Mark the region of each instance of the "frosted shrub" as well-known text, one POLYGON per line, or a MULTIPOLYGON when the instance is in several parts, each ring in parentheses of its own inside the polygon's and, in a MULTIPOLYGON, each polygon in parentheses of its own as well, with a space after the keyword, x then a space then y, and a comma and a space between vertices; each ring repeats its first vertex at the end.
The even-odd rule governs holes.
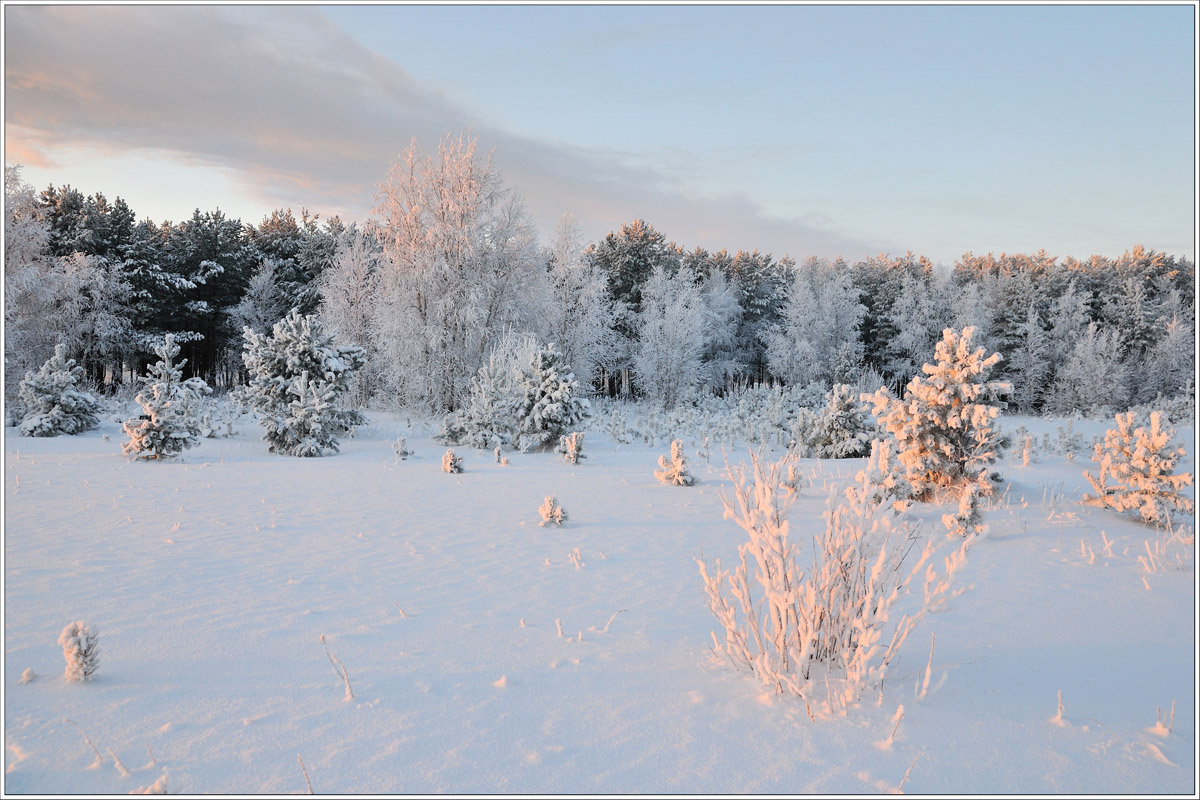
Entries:
POLYGON ((793 436, 804 444, 814 458, 858 458, 868 455, 872 441, 877 437, 875 427, 865 407, 852 392, 851 387, 845 384, 837 384, 825 397, 825 406, 818 412, 802 408, 793 427, 793 436))
POLYGON ((398 460, 406 460, 409 456, 413 455, 413 451, 408 448, 405 437, 398 437, 396 441, 393 444, 393 449, 398 460))
POLYGON ((695 477, 688 472, 688 465, 681 440, 672 440, 671 447, 670 460, 664 455, 659 456, 658 463, 660 468, 654 472, 656 478, 663 483, 678 486, 692 486, 696 481, 695 477))
POLYGON ((338 452, 337 437, 364 423, 362 415, 356 411, 342 407, 341 401, 348 394, 350 377, 365 364, 365 352, 358 346, 337 346, 332 335, 325 332, 317 316, 304 316, 294 309, 289 315, 275 324, 271 336, 256 333, 249 328, 244 329, 245 347, 242 358, 251 375, 246 394, 264 429, 263 437, 272 452, 305 457, 321 455, 327 451, 338 452))
POLYGON ((577 464, 587 456, 583 454, 584 436, 583 432, 575 432, 560 437, 559 443, 556 452, 563 454, 565 460, 570 463, 577 464))
POLYGON ((27 372, 19 387, 20 404, 26 411, 20 425, 20 435, 31 437, 48 437, 63 434, 77 434, 97 427, 101 405, 92 394, 77 389, 84 369, 66 356, 66 346, 56 345, 54 355, 35 372, 27 372))
POLYGON ((568 519, 567 513, 554 496, 546 496, 543 503, 539 508, 539 513, 542 519, 538 526, 562 526, 568 519))
POLYGON ((449 444, 462 444, 480 450, 491 449, 509 443, 516 427, 516 416, 513 381, 513 376, 505 374, 505 359, 494 353, 487 364, 472 378, 467 406, 447 416, 438 435, 440 440, 449 444))
POLYGON ((148 367, 148 375, 139 377, 145 388, 133 398, 143 410, 139 418, 123 421, 122 428, 131 440, 123 446, 123 454, 148 459, 156 459, 177 454, 198 444, 202 434, 201 421, 197 418, 202 397, 212 391, 201 378, 182 379, 182 366, 187 362, 172 363, 181 350, 172 335, 166 333, 163 343, 152 348, 161 360, 148 367))
POLYGON ((1162 415, 1158 412, 1151 413, 1148 427, 1133 427, 1137 416, 1132 412, 1116 415, 1117 428, 1107 430, 1104 441, 1095 446, 1093 459, 1099 466, 1099 474, 1095 476, 1085 471, 1084 476, 1096 491, 1096 495, 1085 495, 1085 501, 1120 512, 1129 512, 1144 522, 1159 525, 1170 525, 1174 509, 1189 514, 1193 509, 1193 502, 1178 493, 1181 488, 1192 483, 1192 477, 1189 473, 1175 474, 1179 460, 1185 453, 1184 449, 1171 447, 1175 431, 1163 425, 1162 415))
POLYGON ((443 456, 441 464, 442 471, 448 473, 455 474, 463 472, 462 459, 456 455, 453 449, 448 449, 443 456))
POLYGON ((843 709, 856 700, 866 688, 881 681, 892 658, 915 624, 917 617, 906 617, 895 625, 888 640, 883 638, 892 605, 920 566, 906 573, 902 566, 913 542, 907 525, 870 484, 868 470, 862 470, 839 504, 831 497, 823 536, 816 538, 812 566, 806 570, 797 563, 798 547, 791 538, 787 513, 794 497, 783 489, 782 463, 766 464, 752 455, 752 477, 742 467, 731 469, 735 484, 733 502, 724 496, 725 514, 749 533, 749 540, 739 547, 739 564, 731 570, 722 568, 719 559, 711 572, 704 560, 698 560, 710 608, 725 630, 723 644, 713 632, 714 650, 748 669, 778 693, 790 693, 812 700, 818 686, 827 687, 828 710, 843 709))
POLYGON ((516 404, 517 444, 522 451, 545 447, 573 429, 579 429, 591 414, 589 402, 577 396, 578 384, 559 351, 552 345, 536 350, 530 363, 523 371, 519 381, 519 398, 516 404))
POLYGON ((996 461, 1003 439, 994 426, 1000 408, 995 404, 1011 387, 1008 383, 986 381, 989 371, 1001 358, 998 352, 986 357, 984 348, 971 348, 976 328, 968 326, 959 333, 947 327, 935 350, 935 363, 922 366, 926 377, 915 376, 908 385, 903 399, 896 398, 885 388, 862 398, 874 402, 874 413, 897 445, 897 459, 918 500, 928 501, 938 489, 977 484, 986 495, 993 489, 987 468, 996 461))
POLYGON ((942 518, 943 524, 949 533, 965 537, 972 534, 977 534, 982 530, 983 516, 980 506, 980 491, 978 485, 973 484, 968 487, 961 496, 957 512, 952 514, 944 514, 942 518))
POLYGON ((66 665, 64 677, 68 681, 90 681, 98 666, 100 650, 98 639, 98 630, 91 630, 86 621, 77 621, 69 624, 63 629, 57 641, 62 646, 66 665))

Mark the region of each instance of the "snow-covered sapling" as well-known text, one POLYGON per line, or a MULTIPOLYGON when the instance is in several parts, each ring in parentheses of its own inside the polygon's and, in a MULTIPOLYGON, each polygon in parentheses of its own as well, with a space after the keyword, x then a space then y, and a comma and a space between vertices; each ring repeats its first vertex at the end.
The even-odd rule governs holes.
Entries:
POLYGON ((1175 430, 1164 425, 1162 412, 1151 413, 1148 427, 1134 427, 1136 416, 1134 412, 1116 415, 1117 427, 1106 432, 1104 441, 1095 446, 1093 459, 1099 466, 1098 477, 1085 470, 1084 476, 1096 491, 1097 495, 1085 495, 1085 501, 1121 512, 1129 512, 1144 522, 1159 525, 1170 525, 1175 509, 1188 514, 1193 508, 1192 501, 1178 493, 1181 488, 1192 483, 1192 474, 1174 472, 1185 449, 1172 447, 1175 430))
POLYGON ((696 478, 688 471, 688 464, 681 439, 672 440, 671 447, 670 461, 665 455, 660 455, 658 461, 660 468, 654 472, 656 478, 666 484, 680 486, 691 486, 696 482, 696 478))
POLYGON ((63 629, 57 641, 62 646, 66 665, 64 678, 68 681, 90 681, 98 666, 100 650, 98 639, 98 630, 92 630, 86 621, 77 621, 69 624, 63 629))
POLYGON ((895 397, 885 388, 862 398, 874 402, 874 413, 896 444, 896 455, 917 500, 928 501, 938 489, 976 484, 984 494, 991 494, 992 484, 988 468, 997 458, 1003 439, 993 424, 999 413, 998 399, 1012 388, 1007 383, 986 381, 989 371, 1001 358, 998 352, 986 357, 984 347, 971 349, 976 328, 968 326, 960 332, 947 328, 935 350, 935 363, 922 366, 926 376, 916 376, 909 382, 903 399, 895 397))
POLYGON ((248 328, 244 329, 245 346, 243 360, 251 376, 246 392, 264 430, 263 438, 272 452, 300 456, 318 456, 329 450, 338 452, 337 438, 365 421, 359 412, 342 407, 341 400, 348 394, 350 377, 365 364, 365 352, 358 346, 337 346, 332 335, 325 332, 317 316, 304 316, 294 309, 289 315, 274 325, 271 337, 259 334, 248 328))
POLYGON ((558 502, 555 496, 546 496, 543 503, 538 509, 542 519, 538 526, 561 526, 569 519, 566 511, 558 502))
POLYGON ((531 363, 523 371, 519 380, 519 392, 516 404, 517 444, 522 451, 545 447, 557 441, 559 437, 574 429, 578 429, 591 413, 588 401, 578 397, 578 383, 559 351, 552 344, 534 353, 531 363))
POLYGON ((448 449, 443 456, 441 464, 442 471, 448 473, 455 474, 463 472, 462 458, 456 455, 453 449, 448 449))
POLYGON ((570 463, 577 464, 586 458, 583 451, 584 447, 584 433, 580 432, 574 432, 560 437, 556 452, 563 454, 565 460, 570 463))
POLYGON ((393 449, 398 460, 404 460, 413 455, 413 451, 408 448, 405 437, 398 437, 396 441, 393 444, 393 449))
POLYGON ((20 435, 31 437, 48 437, 63 434, 75 434, 95 428, 99 424, 100 403, 94 396, 77 388, 84 369, 66 356, 67 348, 62 344, 55 346, 55 354, 35 372, 27 372, 19 387, 19 399, 26 412, 20 424, 20 435))
POLYGON ((134 399, 143 408, 140 416, 123 422, 122 429, 131 439, 123 447, 124 454, 147 459, 156 459, 177 454, 198 444, 202 436, 201 423, 198 416, 201 398, 212 391, 199 377, 182 380, 182 368, 187 359, 174 364, 174 359, 181 351, 172 334, 166 334, 163 343, 152 348, 161 360, 148 367, 148 375, 138 377, 145 387, 134 399))
POLYGON ((957 512, 942 515, 943 524, 949 533, 965 537, 971 534, 977 533, 982 529, 983 515, 980 505, 980 491, 978 485, 972 483, 961 496, 957 512))
POLYGON ((858 398, 853 396, 852 386, 837 383, 827 395, 824 407, 818 413, 801 408, 797 419, 805 419, 808 423, 793 430, 802 431, 813 457, 820 458, 857 458, 869 455, 871 443, 876 437, 877 433, 867 410, 858 398))

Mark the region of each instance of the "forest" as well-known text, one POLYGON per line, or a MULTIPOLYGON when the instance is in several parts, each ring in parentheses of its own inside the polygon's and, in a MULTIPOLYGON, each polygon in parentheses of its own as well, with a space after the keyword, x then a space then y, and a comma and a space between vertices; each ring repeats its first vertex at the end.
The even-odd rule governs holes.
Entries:
POLYGON ((360 223, 279 208, 256 225, 201 209, 182 222, 139 221, 127 202, 63 185, 38 191, 22 180, 20 166, 5 170, 5 423, 21 419, 18 383, 64 345, 94 391, 115 394, 144 372, 167 333, 181 346, 187 373, 223 390, 246 383, 245 331, 263 334, 292 310, 317 316, 341 343, 363 348, 367 365, 354 377, 353 404, 446 415, 467 405, 473 378, 516 337, 555 345, 584 388, 598 394, 637 397, 665 409, 747 385, 902 387, 928 363, 944 328, 976 327, 976 342, 1002 358, 993 375, 1012 385, 1007 404, 1024 414, 1096 414, 1194 395, 1194 262, 1137 245, 1118 257, 1011 253, 963 254, 952 266, 938 265, 913 252, 852 261, 684 247, 639 218, 588 244, 568 213, 543 245, 519 196, 467 135, 449 135, 427 154, 413 142, 379 184, 374 216, 360 223))

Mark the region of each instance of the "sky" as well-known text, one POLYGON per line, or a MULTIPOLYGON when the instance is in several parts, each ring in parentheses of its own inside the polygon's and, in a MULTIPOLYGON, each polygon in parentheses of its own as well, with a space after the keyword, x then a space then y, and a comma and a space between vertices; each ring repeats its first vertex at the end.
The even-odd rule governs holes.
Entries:
POLYGON ((177 221, 214 208, 255 225, 277 207, 365 221, 390 165, 413 139, 427 153, 446 135, 469 131, 525 204, 544 242, 562 213, 573 212, 588 242, 641 217, 679 246, 854 259, 912 251, 948 265, 967 251, 1116 256, 1136 245, 1196 258, 1196 13, 1194 5, 1114 6, 730 5, 36 6, 4 5, 5 165, 22 164, 22 177, 38 189, 54 184, 126 199, 140 217, 177 221))

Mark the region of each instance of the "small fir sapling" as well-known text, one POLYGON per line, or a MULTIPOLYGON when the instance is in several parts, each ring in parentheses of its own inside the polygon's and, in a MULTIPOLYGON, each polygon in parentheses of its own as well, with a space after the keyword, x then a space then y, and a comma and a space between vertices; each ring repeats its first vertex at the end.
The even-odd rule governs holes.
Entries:
POLYGON ((91 629, 86 621, 77 621, 69 624, 63 629, 57 641, 62 646, 66 665, 64 678, 68 681, 90 681, 98 667, 100 650, 98 639, 98 630, 91 629))
POLYGON ((584 447, 584 434, 581 432, 575 432, 560 437, 556 452, 563 454, 565 460, 570 463, 577 464, 586 458, 583 451, 584 447))
POLYGON ((909 382, 903 399, 895 397, 885 388, 862 398, 874 402, 874 413, 897 446, 896 457, 918 500, 927 501, 940 489, 978 484, 982 493, 991 494, 993 477, 987 469, 996 459, 1005 441, 993 424, 999 413, 998 399, 1011 389, 1008 383, 986 381, 990 369, 1001 360, 998 352, 986 357, 984 347, 971 349, 976 328, 969 326, 958 332, 947 327, 935 350, 935 363, 923 365, 924 376, 916 376, 909 382))
POLYGON ((26 410, 19 429, 21 435, 29 437, 48 437, 63 434, 71 435, 93 429, 99 424, 101 404, 92 394, 80 391, 77 387, 82 377, 83 368, 67 357, 65 345, 60 344, 55 346, 55 353, 35 372, 27 372, 19 387, 20 404, 26 410))
POLYGON ((806 442, 815 458, 857 458, 867 456, 872 442, 878 435, 865 407, 853 394, 852 386, 837 383, 826 396, 824 408, 815 413, 803 408, 798 416, 803 416, 808 424, 802 429, 807 437, 806 442))
POLYGON ((654 471, 655 477, 664 484, 679 486, 691 486, 696 483, 696 479, 688 470, 688 464, 681 440, 676 439, 671 442, 670 460, 664 455, 660 455, 658 461, 660 469, 654 471))
POLYGON ((404 460, 413 455, 413 451, 408 448, 405 437, 398 437, 396 441, 393 444, 393 449, 398 460, 404 460))
POLYGON ((983 514, 980 505, 980 491, 978 485, 972 483, 961 496, 957 512, 952 514, 944 514, 941 520, 949 533, 965 537, 973 533, 981 532, 983 521, 983 514))
POLYGON ((358 346, 337 346, 332 335, 325 332, 318 317, 302 315, 294 309, 289 315, 275 324, 271 336, 256 333, 247 327, 244 331, 245 347, 242 357, 251 377, 245 393, 258 415, 271 451, 289 455, 318 456, 327 451, 338 452, 338 437, 365 422, 360 412, 342 407, 341 400, 348 394, 350 377, 365 364, 365 352, 358 346))
POLYGON ((573 429, 577 429, 592 414, 587 400, 578 397, 578 382, 564 361, 561 353, 552 345, 536 350, 530 364, 523 370, 519 380, 518 399, 516 403, 517 445, 523 451, 545 447, 573 429))
POLYGON ((558 502, 555 496, 546 496, 543 503, 538 509, 542 519, 538 526, 561 526, 569 519, 566 511, 558 502))
POLYGON ((441 464, 442 471, 448 473, 455 474, 463 472, 462 458, 456 455, 453 449, 448 449, 443 456, 441 464))
POLYGON ((1192 475, 1188 473, 1177 474, 1175 470, 1186 450, 1172 447, 1175 430, 1164 426, 1162 413, 1151 413, 1148 427, 1134 427, 1137 418, 1134 412, 1116 415, 1117 428, 1106 430, 1104 441, 1095 445, 1093 460, 1100 466, 1097 477, 1086 471, 1084 476, 1096 491, 1096 495, 1085 495, 1084 501, 1120 512, 1129 512, 1144 522, 1164 526, 1171 525, 1174 510, 1189 514, 1193 509, 1193 501, 1179 494, 1179 490, 1192 483, 1192 475))
POLYGON ((162 343, 152 349, 161 358, 157 363, 148 367, 148 375, 139 377, 145 388, 133 399, 143 408, 140 417, 123 422, 122 429, 131 440, 123 446, 123 454, 148 459, 156 459, 174 455, 199 444, 203 431, 197 414, 202 397, 212 391, 201 378, 182 379, 182 368, 187 359, 174 364, 174 359, 181 351, 172 334, 166 334, 162 343))

